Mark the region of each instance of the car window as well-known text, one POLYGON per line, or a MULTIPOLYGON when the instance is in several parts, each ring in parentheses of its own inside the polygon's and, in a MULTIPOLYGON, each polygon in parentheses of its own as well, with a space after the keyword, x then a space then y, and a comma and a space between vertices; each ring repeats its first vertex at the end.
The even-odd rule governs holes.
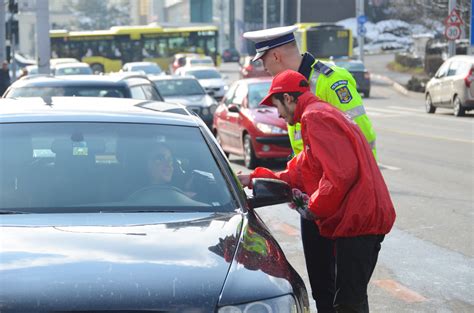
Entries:
POLYGON ((144 90, 140 87, 142 86, 134 86, 130 88, 131 97, 135 99, 141 99, 145 100, 148 99, 146 95, 144 90))
POLYGON ((238 105, 242 105, 243 101, 247 95, 247 89, 245 84, 239 84, 239 85, 236 90, 235 93, 232 103, 238 105))
POLYGON ((449 67, 449 63, 451 62, 446 62, 442 64, 442 65, 438 70, 435 76, 435 77, 440 78, 445 77, 447 75, 449 67))
POLYGON ((147 74, 154 75, 158 75, 162 73, 162 72, 161 68, 157 65, 136 65, 130 68, 131 71, 141 71, 147 74))
POLYGON ((166 125, 156 125, 121 123, 64 123, 32 123, 25 127, 25 124, 0 124, 0 174, 0 210, 17 210, 31 212, 56 212, 67 213, 146 210, 181 211, 203 211, 220 212, 233 210, 231 195, 224 177, 216 163, 215 158, 198 128, 166 125))
POLYGON ((214 66, 214 64, 212 60, 210 59, 198 59, 193 58, 189 59, 189 64, 192 65, 201 65, 214 66))
POLYGON ((114 97, 125 98, 125 90, 120 87, 105 87, 83 86, 52 87, 36 87, 26 86, 19 88, 12 88, 6 96, 7 98, 20 97, 34 97, 51 96, 49 97, 58 96, 70 96, 93 97, 114 97))
POLYGON ((270 86, 271 82, 260 82, 262 83, 249 84, 249 90, 248 94, 249 100, 249 106, 250 108, 254 108, 258 107, 260 103, 263 99, 268 93, 270 86))
POLYGON ((187 71, 186 74, 189 75, 196 77, 198 79, 220 79, 221 77, 220 73, 218 71, 212 70, 189 70, 191 71, 187 71))
POLYGON ((55 70, 54 73, 54 74, 58 76, 61 75, 89 75, 93 74, 92 69, 88 67, 67 67, 65 68, 60 68, 55 70))
POLYGON ((156 100, 160 101, 164 100, 162 98, 153 87, 152 85, 141 85, 142 88, 145 95, 145 99, 152 100, 156 100))
POLYGON ((237 83, 236 83, 232 85, 228 91, 225 97, 225 102, 223 102, 227 105, 231 104, 233 101, 234 96, 236 88, 237 88, 239 84, 237 83))
POLYGON ((343 68, 347 69, 349 71, 364 71, 365 69, 364 64, 359 62, 339 61, 340 62, 335 62, 336 65, 343 68))
POLYGON ((163 97, 174 96, 199 95, 203 95, 206 93, 197 80, 191 79, 173 79, 169 80, 168 79, 164 80, 160 80, 154 81, 160 93, 163 97))

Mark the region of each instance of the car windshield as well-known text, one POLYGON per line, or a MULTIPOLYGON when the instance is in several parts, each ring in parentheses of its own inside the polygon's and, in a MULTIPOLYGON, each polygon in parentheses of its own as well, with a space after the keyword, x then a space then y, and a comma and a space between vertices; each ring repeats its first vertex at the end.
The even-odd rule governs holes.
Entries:
POLYGON ((154 75, 163 73, 160 67, 156 65, 135 65, 131 67, 131 71, 141 71, 145 73, 145 74, 149 74, 154 75))
POLYGON ((190 64, 193 65, 209 65, 213 66, 214 65, 212 60, 210 59, 190 59, 190 64))
POLYGON ((189 75, 196 77, 198 79, 220 79, 221 77, 220 73, 218 71, 212 70, 194 70, 192 71, 187 71, 186 74, 189 75))
POLYGON ((363 63, 357 62, 342 61, 339 61, 335 62, 335 64, 340 67, 342 67, 348 70, 349 71, 364 71, 365 69, 363 63))
POLYGON ((248 94, 249 102, 249 106, 250 108, 254 108, 258 107, 260 103, 263 99, 268 93, 270 86, 271 82, 269 81, 267 82, 263 82, 251 84, 249 84, 249 96, 248 94))
POLYGON ((164 97, 175 96, 198 95, 202 95, 206 94, 204 90, 201 86, 197 80, 191 79, 174 79, 170 80, 160 80, 154 81, 160 93, 164 97))
POLYGON ((151 211, 182 212, 227 212, 235 210, 230 191, 212 153, 199 128, 166 125, 121 123, 57 123, 24 123, 0 124, 0 211, 13 211, 43 213, 121 212, 151 211))
POLYGON ((125 98, 126 94, 124 88, 116 87, 106 87, 84 86, 51 87, 38 87, 27 86, 19 88, 14 88, 7 94, 7 98, 22 97, 65 96, 97 97, 108 97, 125 98))
POLYGON ((92 69, 89 67, 65 67, 63 68, 55 69, 54 74, 58 76, 61 75, 89 75, 93 74, 92 69))

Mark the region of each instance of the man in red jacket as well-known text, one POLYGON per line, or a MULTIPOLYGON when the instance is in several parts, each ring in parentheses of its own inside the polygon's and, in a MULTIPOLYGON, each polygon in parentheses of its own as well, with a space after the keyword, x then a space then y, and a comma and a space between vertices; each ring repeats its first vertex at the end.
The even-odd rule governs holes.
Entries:
MULTIPOLYGON (((369 312, 367 296, 367 286, 376 264, 382 240, 392 227, 395 219, 395 212, 388 190, 365 137, 355 123, 341 111, 316 97, 310 92, 309 85, 305 77, 296 71, 287 70, 275 76, 268 94, 261 104, 277 106, 280 116, 290 124, 301 123, 304 151, 288 162, 287 167, 284 171, 276 173, 259 166, 249 175, 238 175, 242 185, 251 187, 251 178, 276 178, 289 183, 292 188, 301 190, 307 200, 307 205, 298 211, 306 218, 312 218, 319 228, 321 236, 332 239, 334 256, 320 250, 320 258, 328 259, 335 257, 336 268, 329 268, 331 281, 324 281, 334 307, 318 308, 318 313, 331 312, 369 312)), ((315 280, 319 278, 310 275, 310 279, 315 280)))

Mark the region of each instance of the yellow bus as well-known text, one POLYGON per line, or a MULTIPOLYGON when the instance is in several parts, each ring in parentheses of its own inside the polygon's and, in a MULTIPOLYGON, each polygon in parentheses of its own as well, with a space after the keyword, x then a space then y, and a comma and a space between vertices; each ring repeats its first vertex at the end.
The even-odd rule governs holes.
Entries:
POLYGON ((157 25, 147 26, 119 26, 113 27, 108 30, 80 31, 52 30, 50 34, 51 42, 51 54, 53 58, 75 58, 91 65, 92 69, 99 72, 112 72, 119 71, 124 63, 139 61, 148 61, 157 63, 163 70, 167 71, 174 54, 181 53, 195 53, 210 56, 216 65, 220 65, 220 57, 218 53, 218 28, 212 25, 204 26, 170 27, 164 27, 157 25))
POLYGON ((299 47, 302 52, 310 52, 316 59, 347 58, 352 56, 353 49, 352 36, 351 30, 335 24, 323 23, 300 23, 295 25, 299 27, 295 33, 295 37, 299 47))

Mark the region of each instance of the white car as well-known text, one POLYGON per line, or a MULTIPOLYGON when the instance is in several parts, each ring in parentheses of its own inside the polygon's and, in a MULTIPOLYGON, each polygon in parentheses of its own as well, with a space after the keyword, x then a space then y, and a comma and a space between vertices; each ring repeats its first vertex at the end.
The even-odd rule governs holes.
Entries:
POLYGON ((142 73, 146 75, 162 75, 166 74, 164 73, 159 65, 153 62, 130 62, 124 64, 121 71, 124 72, 138 72, 142 73))
POLYGON ((216 68, 210 67, 182 67, 177 69, 175 74, 179 76, 192 76, 196 78, 208 94, 219 100, 223 98, 225 94, 228 89, 228 86, 224 80, 224 78, 216 68))
POLYGON ((51 67, 51 71, 55 76, 68 75, 91 75, 94 73, 88 63, 77 62, 75 63, 61 63, 51 67))
POLYGON ((189 67, 204 66, 215 67, 215 65, 211 57, 207 56, 193 56, 191 57, 186 57, 184 66, 186 67, 188 66, 189 67))

